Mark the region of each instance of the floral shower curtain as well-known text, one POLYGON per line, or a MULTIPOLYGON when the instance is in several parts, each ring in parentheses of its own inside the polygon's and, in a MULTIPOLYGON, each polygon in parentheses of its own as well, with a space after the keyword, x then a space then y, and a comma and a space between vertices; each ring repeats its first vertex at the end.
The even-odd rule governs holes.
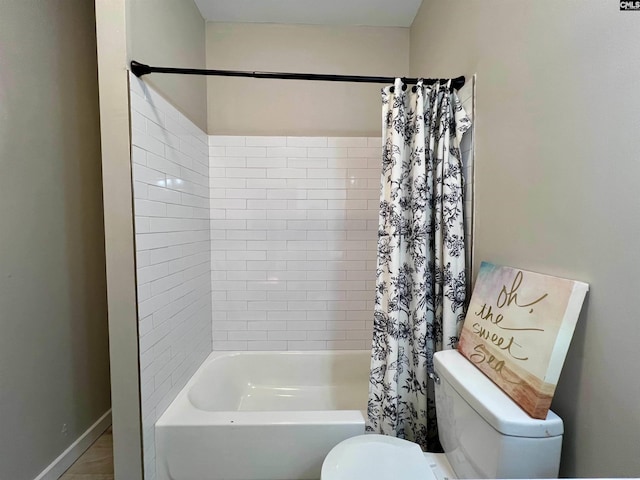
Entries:
POLYGON ((455 348, 463 320, 466 289, 463 211, 462 167, 459 146, 462 135, 471 124, 455 92, 446 84, 423 85, 421 81, 413 88, 404 86, 400 79, 382 91, 383 115, 383 152, 378 242, 376 297, 369 391, 367 431, 395 436, 416 442, 425 450, 439 449, 433 388, 428 374, 433 371, 433 353, 446 348, 455 348))

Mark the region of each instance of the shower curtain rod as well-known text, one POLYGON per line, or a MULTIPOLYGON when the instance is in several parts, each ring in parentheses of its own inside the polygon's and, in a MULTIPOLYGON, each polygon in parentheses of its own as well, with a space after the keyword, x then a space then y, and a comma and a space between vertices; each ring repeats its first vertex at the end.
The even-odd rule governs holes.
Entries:
MULTIPOLYGON (((261 78, 274 79, 308 80, 365 83, 394 83, 395 77, 319 74, 297 73, 267 72, 250 71, 216 70, 164 67, 156 67, 132 61, 130 65, 132 73, 138 77, 152 73, 162 73, 196 75, 261 78)), ((465 77, 462 76, 451 79, 451 87, 458 90, 465 84, 465 77)), ((423 79, 423 84, 432 84, 436 82, 446 82, 450 79, 423 79)), ((405 85, 418 83, 419 78, 404 78, 403 76, 402 80, 405 85)))

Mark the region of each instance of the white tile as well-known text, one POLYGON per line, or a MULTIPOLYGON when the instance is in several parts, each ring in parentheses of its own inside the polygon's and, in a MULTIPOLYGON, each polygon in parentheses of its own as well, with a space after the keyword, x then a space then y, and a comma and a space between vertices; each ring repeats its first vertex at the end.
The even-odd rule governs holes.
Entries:
POLYGON ((305 271, 292 271, 290 268, 285 271, 270 271, 266 272, 268 280, 273 281, 300 281, 305 280, 306 276, 305 271))
POLYGON ((302 330, 297 331, 268 331, 268 340, 307 340, 307 332, 302 330))
POLYGON ((327 247, 327 241, 304 240, 302 241, 287 241, 287 249, 292 250, 303 250, 307 251, 312 250, 325 250, 327 247))
POLYGON ((369 147, 367 148, 349 148, 347 157, 376 157, 381 156, 382 152, 382 147, 369 147))
POLYGON ((230 251, 226 252, 226 258, 229 260, 266 260, 267 256, 267 251, 249 251, 245 250, 243 251, 230 251))
POLYGON ((307 311, 307 320, 321 320, 334 323, 327 323, 327 330, 339 330, 343 329, 341 326, 346 317, 345 311, 307 311), (341 322, 338 324, 337 322, 341 322))
MULTIPOLYGON (((369 162, 367 158, 337 158, 333 159, 329 159, 327 162, 327 168, 369 168, 369 162)), ((380 162, 378 159, 378 163, 380 162)))
POLYGON ((307 211, 306 216, 309 219, 338 220, 343 220, 347 218, 348 212, 342 210, 334 209, 329 210, 311 210, 307 211))
POLYGON ((246 188, 255 188, 278 189, 287 188, 287 179, 275 179, 271 178, 267 179, 256 179, 252 178, 246 180, 246 188))
POLYGON ((137 181, 133 181, 133 194, 135 199, 148 199, 148 184, 137 181))
POLYGON ((292 291, 299 290, 327 290, 327 281, 298 281, 296 282, 288 282, 287 285, 288 290, 292 291))
POLYGON ((150 152, 163 157, 165 151, 165 147, 163 143, 157 139, 137 129, 132 129, 132 144, 148 152, 150 152))
POLYGON ((326 347, 326 342, 322 341, 288 341, 287 346, 288 350, 324 350, 326 347))
POLYGON ((267 170, 267 178, 279 178, 290 179, 299 178, 303 179, 307 177, 307 169, 303 168, 271 168, 267 170))
POLYGON ((287 137, 256 136, 251 136, 246 138, 246 146, 257 146, 266 147, 283 146, 287 146, 287 137))
POLYGON ((274 331, 281 331, 286 330, 286 321, 281 320, 273 321, 268 321, 252 321, 248 322, 248 330, 274 331))
POLYGON ((306 230, 270 230, 266 232, 266 239, 275 241, 280 240, 306 240, 308 233, 306 230))
MULTIPOLYGON (((371 340, 362 333, 371 322, 375 284, 375 270, 381 143, 380 137, 209 137, 209 153, 212 158, 209 174, 210 189, 204 192, 197 189, 201 179, 193 177, 182 187, 185 194, 213 197, 207 204, 212 219, 210 233, 213 298, 221 322, 214 348, 227 349, 233 346, 251 349, 369 348, 371 340), (260 315, 254 321, 241 316, 247 314, 260 315), (233 329, 233 322, 240 322, 237 329, 233 329)), ((183 241, 182 237, 170 238, 143 237, 147 245, 161 245, 167 241, 183 241)), ((196 210, 183 212, 194 218, 203 212, 202 206, 196 210)), ((185 157, 176 157, 176 161, 189 163, 188 150, 185 157)), ((150 226, 165 225, 160 222, 149 222, 150 226)), ((197 223, 180 224, 197 228, 197 223)))
POLYGON ((300 189, 290 189, 270 189, 266 194, 266 198, 273 199, 307 199, 307 191, 300 189))
POLYGON ((140 113, 146 118, 150 118, 162 125, 164 122, 164 114, 157 109, 145 100, 147 99, 133 92, 131 93, 130 99, 132 110, 140 113))
MULTIPOLYGON (((317 250, 313 251, 307 251, 307 260, 314 261, 320 260, 321 261, 337 261, 344 260, 346 256, 346 252, 339 250, 317 250)), ((331 236, 339 234, 344 235, 344 232, 326 231, 328 232, 314 232, 313 238, 314 240, 327 239, 333 240, 320 234, 326 233, 331 235, 331 236)), ((327 248, 331 248, 329 245, 327 248)))
POLYGON ((245 146, 245 136, 228 136, 210 135, 209 138, 209 146, 245 146))
POLYGON ((306 210, 315 209, 326 210, 328 207, 328 200, 309 200, 297 199, 295 200, 289 200, 285 202, 283 207, 279 208, 298 209, 306 210))
POLYGON ((328 184, 326 179, 303 179, 297 178, 295 179, 286 179, 286 188, 312 189, 326 189, 328 184))
POLYGON ((287 308, 287 302, 275 301, 258 301, 254 302, 250 301, 248 304, 248 310, 267 311, 274 310, 282 310, 287 308))
POLYGON ((248 179, 251 178, 265 178, 267 174, 267 170, 263 168, 225 168, 225 173, 227 177, 248 179))
POLYGON ((256 199, 267 199, 267 189, 239 189, 225 188, 226 198, 233 198, 256 199))
POLYGON ((327 310, 327 302, 323 301, 290 301, 286 303, 286 308, 291 311, 301 310, 302 311, 327 310))
POLYGON ((347 199, 347 194, 346 190, 340 189, 328 190, 321 189, 317 190, 313 190, 308 192, 308 199, 347 199))
POLYGON ((243 157, 230 157, 222 156, 224 157, 215 156, 211 156, 210 159, 210 166, 216 168, 224 167, 235 168, 241 168, 247 166, 247 160, 243 157))
POLYGON ((228 156, 241 157, 265 157, 267 154, 267 149, 264 147, 252 147, 244 146, 246 147, 226 146, 226 153, 228 156))
POLYGON ((153 185, 149 185, 148 190, 148 196, 149 200, 166 203, 181 204, 181 196, 180 192, 157 186, 153 185))
MULTIPOLYGON (((330 301, 343 300, 347 299, 347 293, 349 293, 349 299, 353 300, 351 292, 338 291, 330 290, 320 290, 316 291, 306 291, 306 300, 315 301, 330 301)), ((369 292, 367 292, 370 298, 373 295, 369 292)))
POLYGON ((307 157, 321 157, 327 158, 344 157, 348 157, 348 149, 339 147, 317 148, 312 147, 307 149, 307 157))
POLYGON ((275 270, 281 270, 286 269, 286 261, 247 261, 247 271, 256 270, 264 271, 275 270))
POLYGON ((319 168, 327 168, 328 164, 327 159, 321 158, 287 158, 285 166, 292 168, 312 168, 310 169, 319 168))
POLYGON ((131 152, 132 162, 134 163, 142 165, 146 165, 146 158, 147 152, 141 148, 134 145, 132 147, 132 154, 131 152))
POLYGON ((267 318, 267 313, 259 311, 244 311, 240 312, 234 312, 229 314, 229 319, 251 322, 252 321, 265 321, 267 318))
POLYGON ((166 216, 166 210, 167 212, 166 204, 161 202, 146 200, 136 199, 134 205, 135 214, 138 216, 166 216))
MULTIPOLYGON (((321 279, 316 277, 314 278, 310 278, 312 273, 316 271, 326 272, 326 261, 304 261, 287 261, 287 268, 289 272, 301 271, 308 272, 306 276, 310 279, 316 280, 321 279)), ((299 249, 303 252, 307 252, 303 249, 299 249)))
POLYGON ((365 326, 365 320, 360 321, 344 320, 333 321, 329 320, 327 322, 327 330, 363 330, 365 326))
POLYGON ((236 331, 228 333, 228 338, 230 341, 243 340, 267 340, 267 331, 236 331))
POLYGON ((287 349, 287 341, 248 341, 247 344, 249 350, 258 351, 282 351, 287 349))
POLYGON ((327 147, 340 147, 344 148, 349 147, 366 147, 368 146, 366 137, 329 137, 327 147))
POLYGON ((270 321, 292 321, 305 320, 306 318, 307 312, 293 311, 271 311, 267 313, 267 319, 270 321))
POLYGON ((380 178, 380 170, 377 168, 347 168, 347 175, 349 178, 366 179, 371 179, 376 180, 375 186, 376 184, 377 186, 380 178))
POLYGON ((265 212, 266 214, 266 218, 270 220, 304 220, 309 216, 309 212, 302 210, 286 210, 270 209, 265 212))
POLYGON ((285 158, 274 157, 274 158, 269 157, 267 158, 248 158, 246 161, 246 167, 253 168, 265 168, 270 169, 287 167, 287 159, 285 158))
POLYGON ((345 331, 336 331, 318 330, 316 331, 311 331, 307 332, 307 340, 343 340, 346 338, 345 331))
POLYGON ((210 164, 213 158, 214 157, 224 157, 226 154, 226 150, 224 146, 209 146, 208 151, 210 164))
POLYGON ((218 341, 214 340, 212 345, 214 350, 218 351, 233 351, 237 350, 242 351, 247 350, 247 341, 218 341))
POLYGON ((247 201, 244 199, 217 199, 210 204, 217 209, 247 209, 247 201))
MULTIPOLYGON (((241 280, 254 281, 253 283, 260 281, 266 281, 267 279, 266 272, 260 271, 246 271, 246 269, 240 269, 228 268, 226 275, 229 280, 241 280)), ((251 288, 250 285, 251 281, 248 285, 249 290, 251 288)))
MULTIPOLYGON (((142 82, 132 82, 132 108, 145 117, 144 127, 137 115, 132 114, 134 129, 132 137, 133 180, 139 197, 144 193, 146 198, 136 198, 134 204, 135 222, 137 226, 136 243, 138 265, 137 280, 144 283, 138 290, 138 316, 143 319, 140 329, 140 364, 143 369, 142 402, 145 464, 152 470, 155 460, 153 440, 153 424, 211 349, 212 328, 209 215, 209 180, 207 136, 186 119, 167 101, 142 82)), ((213 148, 212 153, 225 153, 213 148)))
POLYGON ((221 218, 232 219, 259 220, 263 220, 267 218, 267 212, 264 210, 253 210, 255 209, 247 210, 233 210, 222 210, 224 216, 221 218))
POLYGON ((293 291, 289 290, 271 290, 267 291, 267 300, 272 301, 304 301, 309 299, 306 290, 293 291))
MULTIPOLYGON (((342 281, 346 280, 346 272, 342 271, 327 271, 326 268, 325 262, 315 262, 321 264, 323 268, 320 268, 314 271, 308 269, 306 278, 309 280, 325 280, 334 282, 338 281, 342 281)), ((332 288, 336 288, 335 284, 332 284, 332 288)))
POLYGON ((307 157, 307 148, 301 147, 267 147, 266 152, 266 156, 271 157, 307 157))
POLYGON ((292 321, 287 321, 287 330, 294 331, 298 331, 302 330, 307 331, 321 331, 326 330, 326 322, 318 320, 296 320, 292 321))
POLYGON ((214 175, 211 171, 215 169, 210 169, 210 186, 212 188, 246 188, 247 182, 250 181, 243 178, 229 178, 224 176, 225 168, 219 168, 215 171, 223 172, 214 175), (221 175, 219 177, 215 178, 217 175, 221 175))
POLYGON ((291 251, 283 250, 281 251, 267 251, 267 259, 272 260, 306 260, 306 252, 302 251, 291 251))
POLYGON ((366 349, 370 348, 371 344, 371 340, 336 340, 332 341, 326 341, 326 350, 357 350, 366 349))
POLYGON ((286 137, 287 146, 296 147, 326 147, 328 141, 327 137, 286 137))
POLYGON ((347 168, 328 168, 326 169, 309 169, 307 175, 308 179, 344 179, 348 178, 347 168))

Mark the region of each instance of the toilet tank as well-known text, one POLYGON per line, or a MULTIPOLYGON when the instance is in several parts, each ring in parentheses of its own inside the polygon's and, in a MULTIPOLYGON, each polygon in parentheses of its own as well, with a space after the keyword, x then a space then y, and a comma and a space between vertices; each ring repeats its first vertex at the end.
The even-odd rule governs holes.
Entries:
POLYGON ((439 437, 447 458, 458 478, 557 478, 560 460, 563 430, 562 420, 550 410, 545 420, 534 419, 527 414, 508 396, 468 360, 456 350, 436 352, 434 358, 436 403, 439 437))

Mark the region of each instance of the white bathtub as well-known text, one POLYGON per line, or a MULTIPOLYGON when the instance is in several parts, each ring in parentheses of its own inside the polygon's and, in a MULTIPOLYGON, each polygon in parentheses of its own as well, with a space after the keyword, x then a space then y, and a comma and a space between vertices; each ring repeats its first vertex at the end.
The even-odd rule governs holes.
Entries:
POLYGON ((319 352, 215 352, 211 354, 156 423, 155 436, 158 480, 286 480, 318 479, 324 458, 331 448, 344 439, 363 433, 367 403, 370 351, 323 351, 319 352))

